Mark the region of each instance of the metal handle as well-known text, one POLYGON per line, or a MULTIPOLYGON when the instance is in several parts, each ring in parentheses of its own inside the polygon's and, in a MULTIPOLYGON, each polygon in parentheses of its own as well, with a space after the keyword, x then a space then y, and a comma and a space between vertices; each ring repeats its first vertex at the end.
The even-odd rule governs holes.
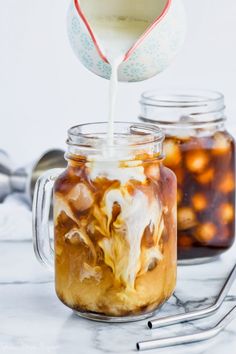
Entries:
POLYGON ((35 188, 33 203, 33 241, 34 249, 36 256, 40 263, 46 265, 49 269, 53 270, 54 258, 54 251, 50 241, 49 220, 51 202, 53 187, 55 181, 63 169, 54 169, 48 171, 38 179, 35 188))

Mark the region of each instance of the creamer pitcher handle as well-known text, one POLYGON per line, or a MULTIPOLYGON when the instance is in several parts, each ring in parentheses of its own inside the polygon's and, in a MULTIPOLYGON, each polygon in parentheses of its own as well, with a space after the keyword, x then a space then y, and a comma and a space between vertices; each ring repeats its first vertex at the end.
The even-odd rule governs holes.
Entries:
POLYGON ((63 169, 53 169, 48 171, 40 177, 37 181, 35 188, 34 194, 32 211, 33 223, 33 241, 34 249, 36 256, 40 263, 47 266, 51 270, 53 270, 54 260, 54 250, 52 246, 52 242, 50 236, 50 229, 49 225, 50 209, 53 189, 54 183, 59 175, 63 172, 63 169))

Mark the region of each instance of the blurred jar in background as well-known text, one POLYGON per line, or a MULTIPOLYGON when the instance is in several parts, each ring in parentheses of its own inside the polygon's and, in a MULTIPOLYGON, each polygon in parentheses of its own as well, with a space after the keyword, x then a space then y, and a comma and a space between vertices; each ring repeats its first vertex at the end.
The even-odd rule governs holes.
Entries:
POLYGON ((225 128, 224 101, 224 96, 217 92, 192 90, 167 92, 159 91, 150 91, 143 94, 141 98, 141 113, 140 120, 155 123, 164 130, 166 137, 164 144, 165 159, 164 164, 176 173, 178 184, 178 257, 180 263, 187 264, 200 263, 211 260, 230 248, 234 241, 235 233, 235 141, 225 128))

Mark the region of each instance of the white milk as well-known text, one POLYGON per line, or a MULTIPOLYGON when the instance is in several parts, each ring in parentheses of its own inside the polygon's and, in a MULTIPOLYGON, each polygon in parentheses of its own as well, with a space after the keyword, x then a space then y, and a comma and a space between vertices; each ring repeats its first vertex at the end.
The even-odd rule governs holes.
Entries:
POLYGON ((133 18, 125 17, 121 16, 121 17, 110 16, 108 17, 102 17, 90 18, 90 24, 101 48, 103 53, 111 65, 112 71, 110 82, 109 97, 109 108, 108 131, 108 145, 112 145, 114 132, 115 108, 117 95, 118 77, 118 72, 120 64, 123 62, 125 55, 149 26, 150 22, 146 20, 137 20, 133 18))
POLYGON ((163 11, 167 4, 167 0, 83 0, 79 0, 82 9, 91 27, 100 48, 112 67, 112 73, 110 82, 109 105, 108 144, 112 144, 114 131, 113 126, 117 93, 118 73, 120 65, 123 62, 125 55, 129 50, 146 30, 163 11))

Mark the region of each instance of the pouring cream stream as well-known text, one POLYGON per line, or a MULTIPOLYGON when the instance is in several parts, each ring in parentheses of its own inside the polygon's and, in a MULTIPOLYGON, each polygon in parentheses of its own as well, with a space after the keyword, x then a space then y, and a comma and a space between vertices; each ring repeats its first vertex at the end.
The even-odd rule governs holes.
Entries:
POLYGON ((113 123, 115 116, 115 108, 118 78, 122 81, 140 81, 152 77, 165 69, 177 53, 184 40, 185 28, 185 15, 181 0, 72 0, 72 5, 69 12, 69 36, 72 47, 82 63, 91 71, 100 76, 108 78, 109 75, 107 70, 111 65, 112 71, 110 82, 108 132, 108 138, 103 140, 107 146, 115 144, 113 123), (79 16, 78 26, 74 22, 75 16, 79 16), (135 70, 136 67, 140 68, 140 62, 145 70, 135 70), (136 48, 140 48, 140 55, 137 55, 136 48), (105 62, 111 64, 106 66, 105 62), (89 40, 86 36, 90 36, 89 40))
POLYGON ((119 68, 124 59, 126 54, 148 27, 149 21, 145 20, 141 20, 129 17, 115 17, 117 16, 96 17, 92 16, 89 20, 91 26, 98 40, 103 52, 110 64, 112 69, 110 81, 109 96, 109 105, 108 128, 108 146, 113 144, 114 131, 115 109, 117 97, 118 75, 119 68))
POLYGON ((108 146, 113 144, 114 129, 113 125, 115 118, 115 109, 117 97, 118 79, 118 74, 119 68, 124 59, 127 52, 133 45, 148 27, 148 21, 144 20, 137 20, 133 18, 116 17, 114 16, 108 17, 92 18, 90 22, 93 29, 99 40, 104 53, 110 64, 112 69, 109 92, 109 105, 108 128, 108 146))

